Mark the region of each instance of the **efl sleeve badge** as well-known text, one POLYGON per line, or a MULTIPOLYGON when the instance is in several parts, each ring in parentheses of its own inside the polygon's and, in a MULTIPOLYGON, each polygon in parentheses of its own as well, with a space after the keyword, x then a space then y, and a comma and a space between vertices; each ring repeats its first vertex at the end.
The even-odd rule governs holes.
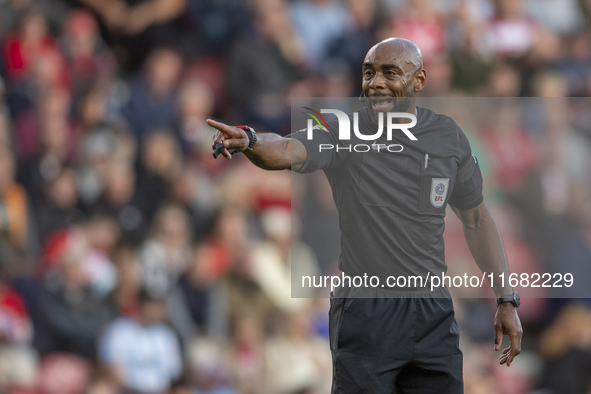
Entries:
POLYGON ((436 208, 440 208, 444 205, 448 191, 449 187, 449 178, 432 178, 431 188, 430 193, 430 203, 436 208))

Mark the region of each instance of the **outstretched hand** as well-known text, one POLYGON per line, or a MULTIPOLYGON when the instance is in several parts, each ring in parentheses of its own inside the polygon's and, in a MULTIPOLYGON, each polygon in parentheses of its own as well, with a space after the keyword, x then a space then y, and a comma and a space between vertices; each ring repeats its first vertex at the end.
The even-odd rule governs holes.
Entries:
POLYGON ((223 123, 208 119, 207 124, 217 130, 212 141, 212 149, 215 150, 218 143, 223 145, 222 155, 229 160, 232 158, 231 153, 229 149, 239 152, 242 152, 246 150, 249 144, 249 139, 245 131, 240 128, 227 125, 223 123))
POLYGON ((500 350, 502 342, 503 335, 508 335, 510 339, 510 347, 503 349, 499 362, 502 366, 504 364, 510 366, 514 358, 521 353, 522 326, 515 307, 509 303, 505 303, 498 306, 494 321, 495 335, 495 351, 500 350))

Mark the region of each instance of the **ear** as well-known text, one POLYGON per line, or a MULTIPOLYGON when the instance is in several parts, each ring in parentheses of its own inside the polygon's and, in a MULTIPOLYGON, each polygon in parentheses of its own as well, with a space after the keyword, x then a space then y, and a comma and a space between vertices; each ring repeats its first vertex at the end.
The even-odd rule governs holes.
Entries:
POLYGON ((423 90, 426 85, 426 70, 422 69, 416 73, 414 77, 414 92, 419 92, 423 90))

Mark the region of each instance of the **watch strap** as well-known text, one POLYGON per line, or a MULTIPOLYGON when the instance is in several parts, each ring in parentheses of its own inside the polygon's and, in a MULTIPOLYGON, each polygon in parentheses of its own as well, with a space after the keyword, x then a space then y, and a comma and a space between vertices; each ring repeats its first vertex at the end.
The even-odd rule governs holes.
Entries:
POLYGON ((240 126, 235 127, 240 128, 245 131, 249 139, 249 144, 247 148, 246 149, 250 151, 252 150, 257 141, 257 135, 255 130, 251 127, 244 125, 240 126))
POLYGON ((504 303, 510 303, 514 305, 515 307, 519 307, 520 305, 520 300, 519 295, 515 292, 511 294, 500 296, 496 299, 497 306, 504 303))

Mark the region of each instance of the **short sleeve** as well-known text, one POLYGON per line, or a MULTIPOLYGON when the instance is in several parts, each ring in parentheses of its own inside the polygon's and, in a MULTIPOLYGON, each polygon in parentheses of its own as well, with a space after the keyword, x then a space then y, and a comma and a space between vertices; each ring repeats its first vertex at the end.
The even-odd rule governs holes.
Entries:
POLYGON ((312 138, 308 140, 308 129, 303 129, 289 135, 286 137, 299 140, 304 146, 306 150, 307 156, 306 160, 301 168, 295 172, 304 173, 310 173, 315 171, 328 169, 336 165, 338 158, 338 146, 339 144, 335 124, 329 121, 328 126, 329 130, 316 126, 312 128, 312 138))
POLYGON ((449 200, 449 204, 461 210, 467 210, 475 207, 483 201, 483 180, 477 158, 473 155, 468 141, 462 130, 458 126, 458 141, 461 160, 456 175, 455 185, 449 200))

